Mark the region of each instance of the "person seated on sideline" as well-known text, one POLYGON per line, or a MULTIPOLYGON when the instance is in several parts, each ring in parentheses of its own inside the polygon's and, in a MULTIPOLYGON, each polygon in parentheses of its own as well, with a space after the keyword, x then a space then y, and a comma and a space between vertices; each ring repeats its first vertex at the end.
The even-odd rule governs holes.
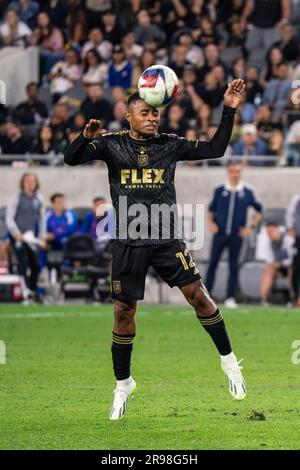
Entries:
POLYGON ((50 198, 52 206, 51 210, 47 213, 46 220, 47 240, 48 244, 52 250, 57 251, 63 250, 64 245, 73 234, 77 231, 78 225, 78 219, 77 215, 73 209, 67 209, 65 203, 65 196, 61 193, 55 193, 50 198))
MULTIPOLYGON (((80 232, 84 234, 88 234, 92 236, 96 242, 98 251, 103 251, 110 240, 111 239, 111 235, 108 230, 109 228, 105 223, 104 227, 97 226, 101 219, 101 218, 106 217, 106 206, 107 202, 105 198, 100 196, 98 196, 93 199, 93 207, 91 211, 87 213, 83 220, 80 228, 80 232)), ((107 215, 109 219, 107 222, 112 223, 112 214, 110 211, 107 215)))
POLYGON ((238 261, 243 239, 249 237, 262 220, 262 213, 263 207, 257 198, 253 190, 241 180, 242 170, 242 165, 237 161, 229 161, 227 171, 228 179, 226 183, 219 186, 215 189, 212 201, 209 205, 208 221, 210 230, 213 235, 212 246, 209 265, 206 276, 206 286, 209 292, 212 292, 217 267, 223 251, 227 247, 229 251, 229 275, 225 305, 228 308, 238 308, 235 299, 235 293, 238 281, 238 272, 239 266, 238 261), (256 213, 250 226, 246 227, 247 214, 249 206, 255 209, 256 213))
POLYGON ((288 278, 289 284, 289 291, 291 291, 291 285, 292 267, 294 252, 294 238, 290 235, 288 233, 284 227, 280 226, 276 223, 270 221, 261 231, 257 236, 256 253, 255 255, 256 259, 265 261, 265 267, 262 274, 260 291, 261 303, 263 305, 268 305, 268 299, 276 278, 284 276, 288 278))

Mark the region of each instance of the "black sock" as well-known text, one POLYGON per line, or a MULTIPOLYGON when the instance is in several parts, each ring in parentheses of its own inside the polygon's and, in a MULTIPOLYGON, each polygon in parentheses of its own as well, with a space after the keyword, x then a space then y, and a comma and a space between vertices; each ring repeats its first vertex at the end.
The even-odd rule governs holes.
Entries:
POLYGON ((221 355, 226 355, 231 353, 232 351, 228 335, 226 329, 224 320, 221 313, 218 308, 215 313, 208 317, 202 317, 198 316, 198 319, 204 328, 208 333, 211 337, 218 350, 221 355))
POLYGON ((133 346, 133 341, 136 334, 126 335, 120 335, 113 332, 112 340, 112 349, 111 347, 114 373, 117 380, 124 380, 130 377, 130 364, 131 354, 133 346))

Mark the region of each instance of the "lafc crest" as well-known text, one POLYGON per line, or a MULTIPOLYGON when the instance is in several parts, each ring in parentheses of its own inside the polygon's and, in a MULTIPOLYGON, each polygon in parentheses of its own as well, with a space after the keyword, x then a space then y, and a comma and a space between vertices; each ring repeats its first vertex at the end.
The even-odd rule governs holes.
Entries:
POLYGON ((149 162, 149 158, 148 154, 145 153, 144 147, 140 146, 142 147, 139 147, 138 162, 139 166, 146 166, 149 162))
POLYGON ((119 281, 112 281, 112 289, 113 293, 118 294, 122 293, 121 292, 121 282, 119 281))

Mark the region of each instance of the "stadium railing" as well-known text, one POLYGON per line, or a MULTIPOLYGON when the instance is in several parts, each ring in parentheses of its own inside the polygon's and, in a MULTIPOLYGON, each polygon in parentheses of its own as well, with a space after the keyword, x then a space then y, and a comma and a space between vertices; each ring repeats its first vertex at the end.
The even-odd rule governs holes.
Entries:
MULTIPOLYGON (((263 156, 231 155, 233 156, 226 156, 221 159, 198 161, 203 166, 225 166, 229 160, 235 160, 249 164, 251 166, 281 166, 285 164, 285 160, 284 157, 272 156, 267 155, 263 156)), ((10 163, 17 166, 17 163, 45 163, 51 166, 63 165, 63 153, 35 154, 25 153, 27 154, 0 154, 0 165, 6 165, 10 163)))

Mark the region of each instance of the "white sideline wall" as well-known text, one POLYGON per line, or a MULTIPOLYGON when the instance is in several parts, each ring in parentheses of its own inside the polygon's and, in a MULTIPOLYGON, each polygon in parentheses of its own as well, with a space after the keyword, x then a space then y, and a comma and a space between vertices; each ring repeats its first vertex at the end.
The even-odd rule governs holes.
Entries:
MULTIPOLYGON (((93 198, 97 195, 106 196, 110 201, 107 171, 105 167, 86 166, 74 167, 62 166, 64 167, 35 167, 27 171, 33 171, 37 174, 41 184, 41 193, 45 196, 46 204, 50 205, 49 197, 56 191, 63 192, 66 196, 69 207, 90 206, 93 198)), ((258 195, 266 208, 277 207, 286 207, 291 197, 296 194, 300 193, 300 168, 252 168, 244 169, 244 181, 254 187, 258 195)), ((176 172, 176 179, 177 199, 178 203, 203 203, 206 210, 215 186, 221 184, 226 178, 226 169, 216 167, 212 168, 188 167, 178 165, 176 172)), ((0 207, 5 205, 10 197, 15 194, 18 189, 21 176, 27 170, 2 166, 0 170, 0 207)), ((201 252, 201 257, 207 257, 209 250, 209 242, 210 236, 205 223, 205 239, 204 248, 201 252)))

